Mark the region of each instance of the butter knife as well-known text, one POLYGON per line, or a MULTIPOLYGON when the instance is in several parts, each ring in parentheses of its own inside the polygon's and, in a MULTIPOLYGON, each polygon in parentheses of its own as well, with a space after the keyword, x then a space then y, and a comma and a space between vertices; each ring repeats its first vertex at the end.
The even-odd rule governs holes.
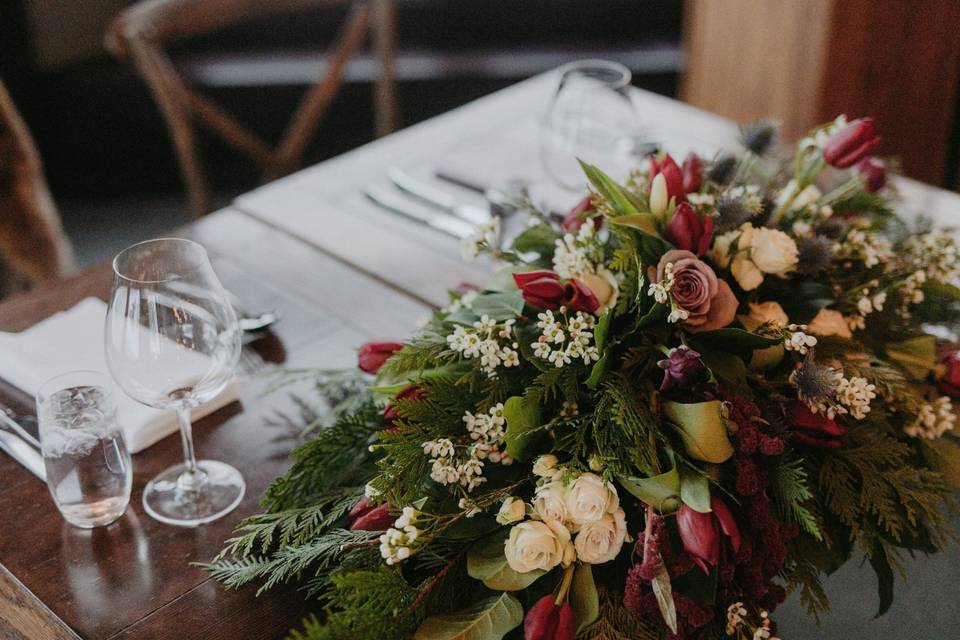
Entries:
POLYGON ((15 460, 40 479, 46 481, 45 466, 40 452, 32 447, 25 441, 10 431, 0 431, 0 450, 3 450, 15 460))
POLYGON ((459 218, 444 214, 438 214, 427 211, 403 198, 396 193, 379 187, 370 187, 363 192, 367 198, 382 208, 401 215, 441 231, 462 240, 476 232, 476 226, 459 218))
POLYGON ((475 225, 481 225, 489 223, 491 219, 490 211, 483 207, 466 204, 458 203, 454 197, 442 190, 436 188, 429 184, 411 176, 399 168, 394 167, 388 170, 388 177, 397 188, 433 207, 453 215, 475 225))

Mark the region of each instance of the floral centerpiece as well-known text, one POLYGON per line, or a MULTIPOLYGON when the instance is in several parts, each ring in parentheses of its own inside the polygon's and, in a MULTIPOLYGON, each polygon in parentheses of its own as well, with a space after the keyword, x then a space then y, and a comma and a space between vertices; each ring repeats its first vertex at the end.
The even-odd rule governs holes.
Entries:
POLYGON ((762 122, 743 131, 744 150, 706 160, 690 154, 679 166, 669 155, 654 155, 621 186, 594 166, 583 166, 593 190, 561 223, 533 210, 531 225, 504 249, 494 223, 466 242, 465 254, 488 253, 507 264, 483 289, 463 289, 408 342, 367 344, 359 351, 362 374, 309 372, 332 411, 312 423, 288 473, 272 482, 263 501, 267 513, 247 519, 208 569, 227 584, 301 582, 318 611, 294 637, 386 639, 764 638, 777 635, 771 614, 792 590, 814 617, 829 607, 820 581, 860 550, 878 575, 880 612, 889 608, 902 552, 935 552, 951 538, 947 517, 952 483, 957 479, 954 404, 960 385, 960 363, 937 345, 938 327, 960 318, 960 291, 950 283, 960 274, 956 244, 943 232, 909 229, 893 214, 885 164, 869 154, 879 141, 871 120, 836 119, 802 139, 787 162, 777 159, 773 126, 762 122))

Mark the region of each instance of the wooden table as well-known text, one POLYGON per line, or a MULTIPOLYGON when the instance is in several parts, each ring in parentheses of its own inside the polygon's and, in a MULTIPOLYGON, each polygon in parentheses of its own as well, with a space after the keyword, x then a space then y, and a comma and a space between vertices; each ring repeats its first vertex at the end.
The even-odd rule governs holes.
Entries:
MULTIPOLYGON (((375 208, 362 197, 362 187, 381 180, 387 168, 395 164, 428 181, 438 168, 458 171, 486 183, 509 177, 540 179, 537 140, 539 116, 550 94, 551 77, 538 77, 242 196, 232 206, 189 226, 183 233, 207 246, 220 277, 251 309, 279 308, 286 314, 273 339, 255 345, 260 358, 293 366, 353 367, 355 347, 367 338, 408 335, 418 318, 445 300, 445 291, 464 280, 480 282, 488 266, 463 266, 455 240, 375 208)), ((237 466, 245 474, 249 493, 232 516, 200 529, 181 529, 160 524, 143 514, 139 495, 146 480, 181 457, 179 440, 172 436, 135 456, 134 492, 127 515, 109 528, 83 532, 64 523, 43 484, 6 456, 0 456, 0 508, 5 525, 0 542, 0 638, 40 640, 67 638, 278 638, 307 611, 300 595, 287 588, 255 599, 252 588, 228 592, 188 563, 212 558, 239 518, 257 511, 257 499, 269 480, 286 468, 291 437, 268 421, 273 412, 292 408, 287 395, 260 396, 263 381, 243 379, 241 400, 196 424, 197 451, 237 466)), ((960 618, 957 600, 915 590, 960 583, 960 563, 955 552, 911 567, 914 591, 898 591, 898 601, 885 619, 869 621, 875 609, 872 576, 852 563, 827 585, 838 611, 819 633, 799 612, 794 599, 776 613, 783 637, 914 637, 918 628, 924 637, 949 637, 960 618)), ((737 132, 732 123, 668 99, 638 91, 634 99, 654 135, 669 136, 672 152, 681 155, 691 148, 708 155, 718 146, 731 144, 737 132)), ((105 298, 110 285, 110 268, 103 264, 76 277, 0 303, 0 331, 19 331, 91 294, 105 298)), ((905 180, 897 183, 911 210, 935 215, 940 221, 960 220, 960 196, 905 180)), ((22 412, 32 411, 32 401, 0 381, 0 401, 22 412)), ((476 195, 437 183, 467 201, 476 195)))

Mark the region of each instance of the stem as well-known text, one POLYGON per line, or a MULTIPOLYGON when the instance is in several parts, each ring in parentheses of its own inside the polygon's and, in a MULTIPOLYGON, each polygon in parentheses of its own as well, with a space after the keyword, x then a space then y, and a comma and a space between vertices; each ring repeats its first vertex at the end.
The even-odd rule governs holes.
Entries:
POLYGON ((573 579, 575 564, 571 563, 565 570, 558 594, 555 600, 555 606, 560 606, 566 597, 573 579))
POLYGON ((802 190, 801 185, 798 179, 789 196, 785 202, 773 212, 768 221, 768 225, 772 227, 776 226, 786 212, 792 205, 802 190))
POLYGON ((462 552, 449 560, 446 565, 430 580, 430 582, 421 589, 412 603, 405 609, 404 614, 409 615, 414 612, 422 601, 452 569, 459 561, 463 554, 462 552))
POLYGON ((180 488, 186 490, 196 490, 203 481, 203 473, 198 470, 192 436, 192 426, 189 406, 180 405, 176 411, 178 419, 186 469, 179 477, 177 483, 180 488))

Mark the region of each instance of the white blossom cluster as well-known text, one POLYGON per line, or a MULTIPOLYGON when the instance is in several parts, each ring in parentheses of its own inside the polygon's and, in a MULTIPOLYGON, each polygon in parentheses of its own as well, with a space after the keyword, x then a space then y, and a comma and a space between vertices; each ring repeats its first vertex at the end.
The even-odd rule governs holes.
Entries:
POLYGON ((586 365, 599 360, 599 351, 593 342, 595 318, 590 314, 578 310, 575 315, 567 316, 565 308, 561 306, 560 311, 562 317, 555 317, 551 309, 538 314, 537 327, 542 331, 536 342, 531 343, 535 356, 551 363, 559 368, 579 358, 586 365))
POLYGON ((916 420, 911 424, 905 427, 904 431, 908 436, 932 440, 941 437, 945 432, 953 429, 956 418, 950 398, 942 395, 932 403, 925 403, 921 408, 916 420))
POLYGON ((886 291, 871 292, 870 287, 879 285, 878 281, 874 280, 861 290, 858 298, 856 304, 858 315, 852 315, 847 317, 847 322, 851 331, 862 330, 866 327, 865 318, 873 312, 878 312, 882 311, 887 299, 887 295, 886 291))
POLYGON ((672 298, 670 294, 674 286, 673 263, 667 263, 664 269, 664 279, 660 282, 654 282, 650 284, 647 291, 647 295, 654 297, 655 301, 660 304, 665 304, 670 303, 671 309, 667 319, 668 323, 675 323, 684 321, 689 318, 689 312, 678 305, 672 298))
POLYGON ((505 453, 505 432, 506 422, 503 412, 503 405, 499 403, 485 413, 466 413, 463 418, 471 441, 459 447, 446 437, 422 443, 424 453, 432 458, 431 479, 442 485, 460 485, 469 492, 484 483, 486 479, 483 475, 484 461, 508 465, 512 463, 512 459, 505 453), (457 455, 462 449, 463 455, 457 455))
POLYGON ((501 233, 500 218, 495 216, 487 223, 478 227, 474 233, 464 238, 461 242, 461 252, 463 260, 468 263, 473 261, 479 254, 482 250, 494 248, 498 247, 501 233))
POLYGON ((960 276, 960 258, 955 240, 947 234, 941 231, 935 231, 911 238, 906 245, 908 261, 916 269, 925 271, 927 279, 937 282, 948 282, 960 276))
POLYGON ((452 313, 466 309, 471 309, 474 302, 479 295, 479 291, 475 290, 468 290, 452 301, 446 306, 441 309, 441 313, 452 313))
POLYGON ((794 351, 802 355, 808 354, 810 348, 817 344, 817 338, 812 335, 805 333, 808 329, 807 325, 802 325, 790 324, 787 328, 787 334, 784 340, 784 348, 788 351, 794 351))
MULTIPOLYGON (((860 420, 864 419, 871 409, 870 402, 876 398, 876 387, 862 377, 845 378, 840 370, 824 368, 828 373, 829 378, 823 380, 823 384, 831 386, 815 397, 806 396, 798 387, 798 397, 815 414, 822 414, 831 420, 840 415, 848 415, 855 419, 860 420)), ((800 370, 793 371, 790 377, 790 382, 796 384, 797 377, 800 370)))
POLYGON ((412 553, 411 547, 419 536, 420 531, 416 526, 418 515, 417 511, 409 506, 403 508, 401 516, 397 519, 392 527, 379 537, 381 556, 386 560, 386 564, 393 565, 408 558, 412 553))
POLYGON ((748 613, 742 602, 736 602, 728 606, 727 613, 726 635, 731 636, 735 634, 739 629, 748 613))
POLYGON ((468 359, 479 358, 481 367, 491 378, 497 377, 497 368, 501 366, 509 368, 519 365, 518 343, 512 339, 514 319, 499 323, 485 314, 471 327, 457 326, 453 334, 447 335, 447 341, 451 349, 468 359))
POLYGON ((834 249, 838 258, 860 259, 866 268, 870 268, 890 260, 894 255, 892 244, 886 237, 878 234, 871 234, 859 229, 854 229, 849 232, 843 242, 837 244, 834 249))
POLYGON ((590 255, 591 251, 596 245, 596 232, 593 219, 587 219, 581 226, 576 235, 572 233, 566 233, 563 238, 557 240, 553 260, 554 271, 563 279, 580 278, 588 274, 594 274, 596 270, 590 255))

